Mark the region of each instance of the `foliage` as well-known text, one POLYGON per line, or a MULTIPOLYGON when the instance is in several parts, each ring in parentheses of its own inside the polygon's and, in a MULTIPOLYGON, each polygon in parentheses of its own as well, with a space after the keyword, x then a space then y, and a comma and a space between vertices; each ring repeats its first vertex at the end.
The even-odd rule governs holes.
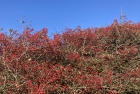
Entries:
POLYGON ((66 29, 62 35, 58 34, 55 34, 53 39, 49 39, 47 35, 48 29, 44 28, 40 31, 36 32, 32 34, 33 29, 25 29, 22 34, 17 35, 16 31, 11 31, 11 34, 8 36, 2 33, 0 35, 0 93, 3 94, 58 94, 105 94, 129 94, 131 93, 136 94, 140 93, 140 47, 140 23, 126 23, 118 24, 117 20, 115 20, 110 26, 98 28, 88 28, 83 30, 79 27, 73 30, 71 29, 66 29))

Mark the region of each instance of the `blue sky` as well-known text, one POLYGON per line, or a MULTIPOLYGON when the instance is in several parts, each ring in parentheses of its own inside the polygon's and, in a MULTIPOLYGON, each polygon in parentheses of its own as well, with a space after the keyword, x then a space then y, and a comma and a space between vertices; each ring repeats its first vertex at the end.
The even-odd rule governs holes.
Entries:
POLYGON ((49 36, 54 33, 60 33, 66 28, 71 28, 73 29, 77 27, 77 26, 81 26, 82 29, 85 29, 89 27, 98 27, 110 25, 113 21, 115 19, 121 20, 120 19, 120 11, 122 6, 123 12, 125 15, 126 13, 127 18, 132 21, 135 22, 139 22, 140 20, 140 0, 0 0, 0 25, 4 30, 0 32, 8 32, 7 28, 12 28, 20 33, 22 32, 22 28, 20 23, 15 20, 15 19, 19 20, 21 19, 20 15, 25 16, 27 16, 23 18, 25 22, 30 20, 33 22, 29 23, 32 25, 31 28, 34 28, 34 31, 38 31, 45 27, 46 28, 48 28, 48 36, 49 36))

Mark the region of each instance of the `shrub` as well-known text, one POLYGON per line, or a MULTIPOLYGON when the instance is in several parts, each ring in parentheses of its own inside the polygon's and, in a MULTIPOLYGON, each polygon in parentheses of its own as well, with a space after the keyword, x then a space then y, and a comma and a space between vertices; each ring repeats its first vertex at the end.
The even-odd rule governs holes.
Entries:
POLYGON ((109 94, 128 93, 133 93, 137 94, 140 90, 140 64, 139 60, 140 56, 140 23, 132 24, 134 23, 126 23, 118 24, 117 20, 113 20, 115 21, 109 26, 98 28, 88 28, 83 30, 79 27, 73 30, 71 29, 66 29, 61 36, 61 34, 55 34, 53 39, 49 39, 47 35, 48 30, 44 27, 42 30, 32 34, 33 29, 27 29, 21 34, 16 37, 12 37, 18 33, 12 32, 12 36, 8 36, 2 33, 0 35, 0 82, 0 93, 7 94, 15 93, 18 94, 57 94, 61 93, 74 94, 78 94, 105 93, 109 94))

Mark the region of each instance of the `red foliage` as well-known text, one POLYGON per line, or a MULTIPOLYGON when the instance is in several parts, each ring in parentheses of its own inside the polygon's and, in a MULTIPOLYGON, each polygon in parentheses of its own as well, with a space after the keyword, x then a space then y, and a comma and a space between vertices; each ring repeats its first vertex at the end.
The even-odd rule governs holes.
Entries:
MULTIPOLYGON (((79 27, 73 30, 68 28, 62 35, 58 34, 54 35, 54 39, 49 39, 47 35, 48 30, 44 27, 42 30, 32 34, 33 29, 26 30, 21 34, 15 38, 11 36, 7 36, 1 32, 0 37, 0 68, 1 72, 0 83, 0 93, 9 94, 13 93, 28 94, 56 94, 60 93, 75 94, 91 94, 96 93, 101 94, 105 93, 110 94, 116 94, 120 93, 127 92, 139 91, 137 87, 140 87, 138 83, 140 82, 140 71, 139 54, 140 48, 139 50, 140 39, 139 41, 140 33, 140 27, 139 23, 135 24, 126 23, 120 24, 115 20, 113 24, 109 26, 105 27, 97 28, 90 28, 83 30, 79 27)), ((13 35, 17 35, 17 33, 13 31, 13 35)))

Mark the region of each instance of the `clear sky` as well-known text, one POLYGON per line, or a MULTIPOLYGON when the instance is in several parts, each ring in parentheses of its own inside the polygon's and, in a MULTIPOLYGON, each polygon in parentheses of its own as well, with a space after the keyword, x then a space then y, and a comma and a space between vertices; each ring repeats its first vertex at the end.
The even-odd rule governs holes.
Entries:
POLYGON ((32 28, 34 28, 34 32, 40 30, 45 27, 49 29, 48 33, 49 37, 52 33, 60 33, 67 27, 73 29, 80 25, 82 29, 85 29, 89 27, 98 27, 110 25, 113 21, 115 19, 121 20, 120 19, 120 11, 122 6, 123 12, 125 15, 126 13, 127 18, 132 21, 135 22, 139 22, 140 20, 140 0, 0 0, 0 25, 4 30, 0 32, 8 32, 7 28, 13 28, 14 30, 18 30, 18 32, 22 32, 21 25, 21 24, 14 19, 20 20, 21 19, 20 15, 25 16, 23 21, 27 21, 31 20, 32 22, 30 23, 32 28))

